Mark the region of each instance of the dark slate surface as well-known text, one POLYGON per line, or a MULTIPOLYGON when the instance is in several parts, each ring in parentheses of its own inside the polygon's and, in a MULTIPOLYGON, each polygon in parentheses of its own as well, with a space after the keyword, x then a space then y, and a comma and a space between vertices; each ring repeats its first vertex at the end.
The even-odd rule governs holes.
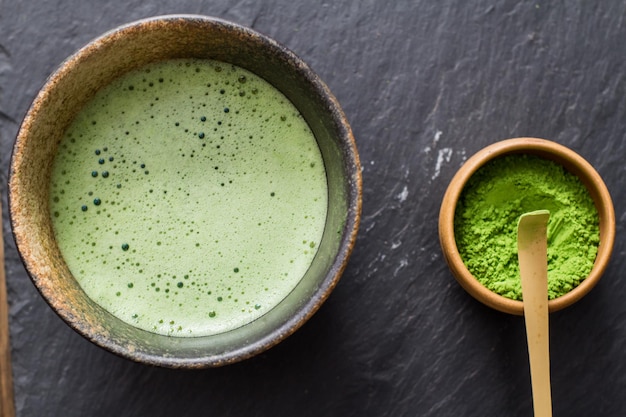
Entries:
POLYGON ((437 217, 442 194, 455 171, 472 153, 497 140, 519 136, 545 137, 569 146, 591 162, 602 175, 615 201, 618 234, 612 262, 600 284, 582 302, 551 316, 553 398, 555 416, 626 416, 626 286, 623 280, 624 240, 626 98, 626 3, 617 1, 394 1, 218 0, 214 1, 176 0, 160 1, 0 0, 0 149, 3 201, 6 207, 6 180, 11 148, 20 121, 48 74, 67 56, 92 38, 118 25, 147 16, 172 13, 198 13, 226 18, 266 33, 295 51, 320 74, 340 101, 354 129, 363 163, 364 187, 363 223, 356 248, 344 277, 330 299, 306 325, 280 345, 251 360, 223 368, 191 372, 153 368, 129 362, 92 345, 70 329, 48 308, 29 280, 18 257, 5 213, 4 223, 16 402, 18 416, 358 416, 531 416, 532 408, 523 319, 489 310, 471 298, 455 282, 442 258, 437 237, 437 217))

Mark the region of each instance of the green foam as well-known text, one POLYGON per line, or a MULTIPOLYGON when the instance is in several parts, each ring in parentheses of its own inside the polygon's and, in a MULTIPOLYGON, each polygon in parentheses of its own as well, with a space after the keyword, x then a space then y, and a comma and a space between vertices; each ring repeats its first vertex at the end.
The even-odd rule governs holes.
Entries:
POLYGON ((249 323, 273 308, 291 292, 310 266, 322 236, 327 213, 328 193, 323 161, 315 139, 306 122, 287 98, 259 77, 241 68, 211 60, 176 60, 153 64, 124 76, 104 89, 82 110, 61 141, 53 169, 50 190, 50 208, 55 236, 67 264, 85 292, 104 308, 127 323, 155 333, 179 336, 203 336, 228 331, 249 323))

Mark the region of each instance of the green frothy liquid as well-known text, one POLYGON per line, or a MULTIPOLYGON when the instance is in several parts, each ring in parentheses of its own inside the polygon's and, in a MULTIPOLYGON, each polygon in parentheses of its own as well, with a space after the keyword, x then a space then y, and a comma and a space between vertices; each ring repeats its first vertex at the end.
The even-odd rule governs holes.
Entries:
POLYGON ((313 134, 297 110, 280 92, 252 73, 229 64, 204 60, 175 60, 154 64, 124 76, 98 93, 73 122, 60 143, 51 178, 50 209, 56 240, 70 269, 86 293, 102 307, 129 324, 156 333, 179 336, 200 336, 225 332, 247 324, 273 308, 293 290, 311 264, 321 240, 327 213, 327 184, 322 158, 313 134))

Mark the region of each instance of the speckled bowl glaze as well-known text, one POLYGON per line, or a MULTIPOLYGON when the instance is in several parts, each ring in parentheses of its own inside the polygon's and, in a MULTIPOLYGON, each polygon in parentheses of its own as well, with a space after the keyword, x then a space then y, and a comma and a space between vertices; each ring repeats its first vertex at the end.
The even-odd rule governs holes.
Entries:
POLYGON ((22 124, 14 146, 10 169, 9 200, 11 223, 18 250, 36 287, 55 312, 76 331, 94 343, 114 353, 138 362, 173 368, 201 368, 225 365, 251 357, 277 344, 295 331, 313 315, 334 289, 345 267, 355 242, 361 211, 361 178, 359 158, 351 129, 337 101, 327 87, 309 67, 292 52, 266 36, 231 22, 203 16, 176 15, 151 18, 124 25, 94 40, 66 60, 49 78, 35 99, 22 124), (52 164, 59 141, 73 118, 98 89, 124 73, 158 60, 190 57, 214 59, 240 66, 262 77, 286 95, 299 110, 315 134, 326 168, 329 191, 329 209, 324 234, 312 265, 295 289, 276 307, 254 322, 232 331, 212 336, 191 338, 163 336, 138 329, 114 317, 89 298, 71 274, 56 244, 49 213, 49 185, 52 164))
POLYGON ((594 265, 589 275, 575 288, 563 296, 550 300, 548 304, 550 313, 562 309, 578 301, 596 285, 606 268, 610 259, 615 239, 615 216, 612 201, 607 188, 597 171, 585 160, 569 148, 548 140, 533 138, 516 138, 498 142, 483 149, 468 159, 452 179, 443 198, 439 218, 439 237, 444 256, 455 278, 468 293, 486 305, 500 311, 517 315, 523 315, 523 302, 506 298, 487 289, 471 274, 461 259, 454 235, 454 219, 456 207, 464 187, 472 175, 489 161, 507 154, 533 154, 560 164, 571 173, 579 177, 588 190, 599 213, 600 243, 594 265))

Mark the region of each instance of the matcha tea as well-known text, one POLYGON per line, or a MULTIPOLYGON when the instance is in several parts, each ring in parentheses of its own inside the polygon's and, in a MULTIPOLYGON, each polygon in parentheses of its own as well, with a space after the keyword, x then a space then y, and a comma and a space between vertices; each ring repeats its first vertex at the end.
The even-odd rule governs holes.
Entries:
POLYGON ((56 239, 66 262, 85 292, 98 304, 127 323, 152 332, 176 336, 203 336, 232 330, 260 317, 287 296, 309 268, 322 236, 326 218, 328 198, 324 165, 315 139, 306 122, 286 97, 256 75, 233 65, 207 60, 175 60, 153 64, 122 77, 104 89, 84 108, 63 137, 53 167, 50 192, 50 210, 56 239))
POLYGON ((506 155, 491 161, 479 169, 470 179, 464 189, 455 212, 455 236, 460 255, 468 269, 485 287, 507 298, 522 300, 522 293, 517 250, 517 225, 521 214, 537 210, 550 210, 550 217, 547 230, 548 256, 548 298, 554 299, 567 293, 580 284, 592 270, 599 246, 599 216, 591 196, 580 179, 555 162, 532 155, 506 155))

